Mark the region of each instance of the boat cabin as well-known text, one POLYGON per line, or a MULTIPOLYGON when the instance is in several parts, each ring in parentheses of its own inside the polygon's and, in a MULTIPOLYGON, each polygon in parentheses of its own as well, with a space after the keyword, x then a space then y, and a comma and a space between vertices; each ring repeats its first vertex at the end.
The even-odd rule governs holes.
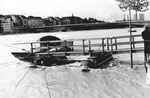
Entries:
POLYGON ((63 51, 65 51, 65 49, 68 51, 73 51, 73 48, 70 47, 73 46, 73 41, 63 41, 59 38, 54 36, 45 36, 43 37, 42 37, 39 39, 40 43, 40 47, 47 47, 47 48, 48 49, 42 49, 40 50, 41 52, 48 51, 46 50, 49 49, 49 50, 54 51, 55 50, 56 51, 60 51, 58 52, 63 51))

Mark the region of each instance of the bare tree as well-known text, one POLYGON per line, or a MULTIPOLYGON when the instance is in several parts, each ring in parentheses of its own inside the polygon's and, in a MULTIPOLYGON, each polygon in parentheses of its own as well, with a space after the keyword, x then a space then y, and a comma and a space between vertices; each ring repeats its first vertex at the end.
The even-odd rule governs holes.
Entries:
POLYGON ((131 10, 135 10, 136 14, 136 20, 137 18, 137 12, 140 11, 138 12, 143 12, 149 10, 149 8, 148 8, 150 4, 150 2, 147 0, 115 0, 119 2, 120 2, 118 6, 119 6, 122 11, 125 11, 129 9, 130 7, 131 10))
MULTIPOLYGON (((130 35, 130 50, 131 64, 131 68, 133 68, 133 61, 132 46, 132 34, 131 19, 131 10, 135 10, 136 12, 139 11, 147 11, 149 8, 148 7, 150 3, 148 0, 115 0, 119 2, 120 2, 118 6, 119 6, 122 11, 130 10, 129 11, 129 21, 130 35)), ((137 15, 136 16, 137 18, 137 15)))

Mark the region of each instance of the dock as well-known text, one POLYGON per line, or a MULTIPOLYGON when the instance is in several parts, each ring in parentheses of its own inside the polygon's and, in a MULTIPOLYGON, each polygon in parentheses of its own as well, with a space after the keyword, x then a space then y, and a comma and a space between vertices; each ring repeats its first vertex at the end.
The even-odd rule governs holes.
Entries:
MULTIPOLYGON (((84 57, 85 60, 91 60, 96 62, 95 64, 100 61, 105 61, 102 59, 105 59, 110 58, 111 60, 113 54, 117 54, 130 53, 131 55, 131 61, 132 59, 132 53, 143 52, 144 48, 143 40, 141 35, 132 35, 131 39, 130 37, 131 36, 117 36, 113 37, 97 38, 78 39, 59 40, 53 40, 49 41, 45 40, 33 42, 21 43, 17 43, 14 45, 26 44, 24 45, 28 44, 29 45, 31 50, 27 52, 13 52, 12 54, 14 55, 21 60, 27 60, 33 62, 40 62, 39 64, 43 64, 41 63, 44 59, 45 62, 47 62, 51 63, 52 60, 49 59, 53 59, 58 61, 55 62, 59 61, 64 60, 69 57, 71 61, 72 60, 75 60, 70 58, 71 57, 77 57, 81 56, 84 57), (132 45, 132 50, 131 48, 132 45)), ((79 61, 83 61, 83 58, 82 60, 79 61)), ((133 68, 132 65, 131 68, 133 68)))
MULTIPOLYGON (((43 50, 41 49, 47 50, 46 52, 38 53, 41 54, 41 55, 44 54, 63 55, 81 55, 85 55, 89 54, 94 51, 97 52, 111 52, 113 54, 119 54, 126 53, 130 52, 130 36, 118 36, 114 37, 98 38, 78 39, 60 40, 50 41, 42 41, 23 43, 18 43, 14 45, 25 44, 30 44, 31 48, 31 52, 33 52, 36 50, 34 49, 43 50), (46 44, 46 45, 38 47, 34 47, 37 45, 35 44, 46 44), (49 46, 52 45, 49 43, 54 43, 53 46, 49 46), (51 49, 56 50, 54 51, 49 51, 51 49), (72 43, 67 43, 69 42, 74 42, 72 43), (57 45, 54 44, 58 43, 57 44, 57 45), (61 50, 61 51, 59 50, 60 48, 61 50)), ((144 48, 144 46, 143 41, 141 35, 133 35, 132 38, 132 52, 134 53, 139 52, 143 52, 144 48)))

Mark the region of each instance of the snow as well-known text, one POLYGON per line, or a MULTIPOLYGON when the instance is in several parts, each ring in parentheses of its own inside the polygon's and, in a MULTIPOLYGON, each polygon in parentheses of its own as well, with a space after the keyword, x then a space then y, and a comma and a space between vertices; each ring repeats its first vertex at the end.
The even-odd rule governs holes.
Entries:
POLYGON ((30 68, 28 63, 22 62, 15 62, 16 64, 9 66, 10 65, 3 66, 5 65, 1 66, 2 73, 1 71, 0 73, 1 77, 0 86, 1 86, 0 90, 0 94, 1 98, 150 98, 149 91, 150 86, 146 84, 146 75, 145 71, 143 67, 136 67, 132 69, 126 65, 123 65, 119 62, 105 69, 93 69, 92 68, 90 72, 85 73, 81 71, 82 67, 80 67, 80 62, 76 62, 74 63, 61 66, 46 67, 42 69, 41 67, 35 69, 31 69, 30 68), (50 93, 50 97, 48 91, 44 74, 44 70, 46 74, 46 78, 48 82, 48 86, 50 93), (29 69, 30 69, 30 70, 28 74, 23 78, 25 74, 29 69), (20 82, 21 78, 23 80, 20 82))
MULTIPOLYGON (((133 55, 134 65, 133 69, 130 68, 130 54, 113 55, 114 60, 109 63, 105 69, 92 69, 88 72, 85 73, 81 71, 82 67, 80 66, 81 62, 77 62, 60 66, 46 67, 31 68, 32 64, 25 62, 20 61, 11 55, 12 48, 4 45, 0 45, 1 48, 0 55, 0 98, 150 98, 150 71, 146 74, 144 66, 144 53, 136 53, 133 55), (45 76, 44 71, 46 74, 46 80, 45 76)), ((0 41, 10 44, 11 41, 16 42, 24 42, 22 39, 23 35, 19 35, 15 36, 7 36, 1 37, 0 41)), ((75 56, 71 58, 82 59, 84 60, 83 56, 79 57, 75 56)), ((30 38, 30 42, 33 36, 26 35, 26 39, 30 38)), ((96 33, 97 35, 100 33, 96 33)), ((77 36, 72 36, 75 37, 77 36)))

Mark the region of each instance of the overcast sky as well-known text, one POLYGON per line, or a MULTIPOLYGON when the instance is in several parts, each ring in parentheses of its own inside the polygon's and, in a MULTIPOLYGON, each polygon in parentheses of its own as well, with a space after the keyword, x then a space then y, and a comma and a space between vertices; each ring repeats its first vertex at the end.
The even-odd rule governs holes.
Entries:
MULTIPOLYGON (((98 18, 96 19, 105 20, 112 20, 123 19, 124 13, 119 9, 118 4, 119 3, 114 0, 0 0, 1 1, 0 10, 0 14, 8 15, 9 14, 22 14, 26 16, 32 15, 35 16, 40 16, 43 18, 50 16, 56 17, 71 16, 73 12, 74 17, 75 16, 78 16, 82 18, 89 17, 98 18)), ((146 14, 146 17, 150 17, 150 14, 146 14)), ((145 13, 150 13, 150 11, 149 11, 145 13)), ((126 12, 125 12, 126 14, 128 13, 126 12)))

